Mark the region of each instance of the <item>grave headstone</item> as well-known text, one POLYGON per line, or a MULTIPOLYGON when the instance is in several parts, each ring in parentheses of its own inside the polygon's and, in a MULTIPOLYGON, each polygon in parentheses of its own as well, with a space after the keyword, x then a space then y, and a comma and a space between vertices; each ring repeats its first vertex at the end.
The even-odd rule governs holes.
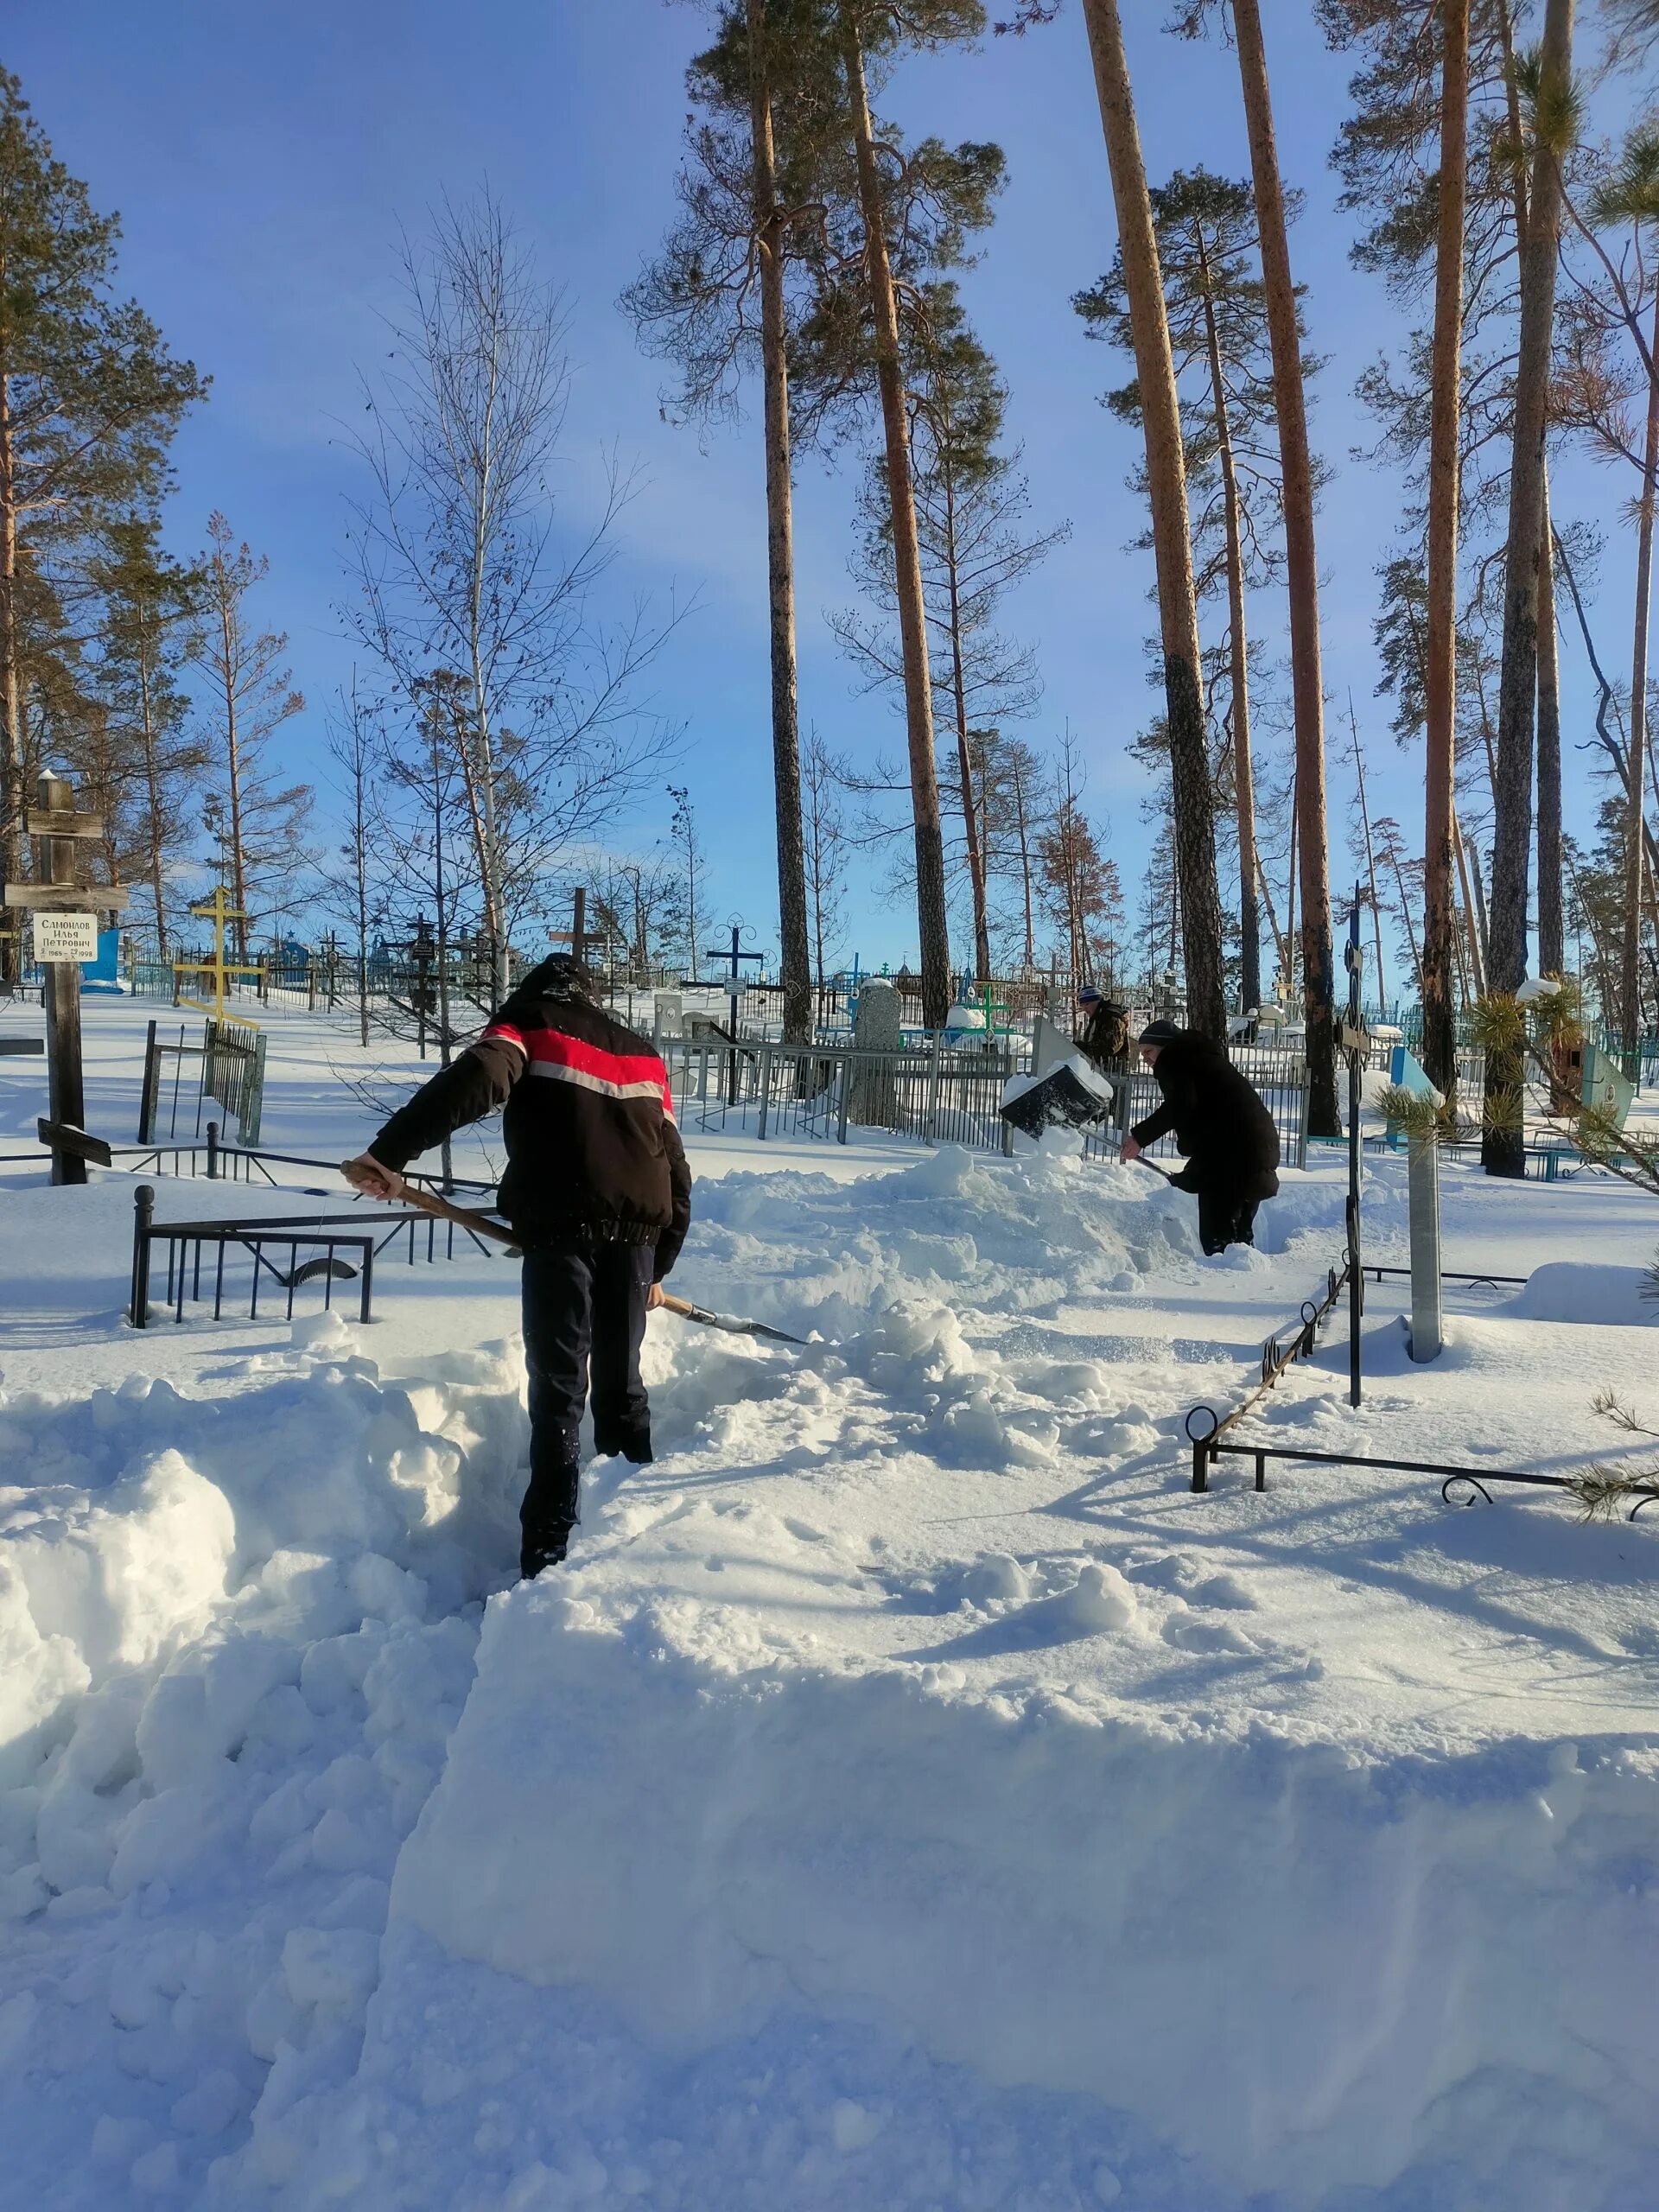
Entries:
POLYGON ((1583 1052, 1581 1105, 1595 1113, 1615 1130, 1622 1131, 1635 1094, 1635 1086, 1611 1057, 1597 1046, 1586 1043, 1583 1052))
POLYGON ((855 1020, 853 1042, 856 1054, 883 1055, 883 1058, 855 1058, 849 1081, 848 1119, 863 1127, 893 1128, 898 1125, 897 1096, 892 1058, 903 1050, 900 994, 893 982, 884 978, 866 978, 861 988, 855 1020))

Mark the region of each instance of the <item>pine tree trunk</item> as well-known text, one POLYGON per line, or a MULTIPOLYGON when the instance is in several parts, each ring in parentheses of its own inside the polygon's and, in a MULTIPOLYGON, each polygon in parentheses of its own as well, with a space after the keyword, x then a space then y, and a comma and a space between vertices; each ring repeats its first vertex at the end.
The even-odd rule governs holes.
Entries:
POLYGON ((1028 974, 1035 968, 1033 893, 1027 817, 1023 771, 1015 767, 1014 781, 1022 877, 1024 931, 1024 965, 1028 974))
POLYGON ((1537 748, 1537 931, 1540 975, 1560 976, 1565 966, 1560 702, 1559 658, 1548 467, 1546 463, 1540 537, 1540 573, 1538 613, 1537 748))
POLYGON ((1181 896, 1188 1023, 1217 1040, 1225 1037, 1226 1016, 1211 775, 1199 677, 1199 647, 1185 485, 1184 447, 1159 257, 1116 0, 1083 0, 1117 216, 1141 406, 1157 582, 1172 772, 1176 876, 1181 896))
POLYGON ((968 724, 958 550, 957 543, 954 486, 948 459, 945 463, 946 565, 949 580, 949 632, 951 658, 950 687, 956 734, 964 842, 970 880, 976 979, 988 982, 991 974, 986 876, 980 818, 974 795, 970 738, 968 724))
POLYGON ((1438 232, 1436 251, 1427 531, 1424 912, 1421 964, 1423 1066, 1430 1080, 1454 1109, 1457 1072, 1457 1020, 1454 1002, 1456 909, 1452 880, 1454 852, 1457 582, 1460 495, 1459 433, 1469 77, 1469 0, 1444 0, 1438 232))
POLYGON ((868 101, 861 40, 853 0, 841 0, 840 17, 865 237, 865 254, 874 328, 877 378, 884 429, 896 592, 901 641, 916 859, 918 913, 924 1024, 930 1031, 944 1030, 951 997, 944 868, 922 575, 912 478, 896 301, 887 239, 887 220, 868 101))
POLYGON ((1472 888, 1484 995, 1491 990, 1491 929, 1484 882, 1482 874, 1478 850, 1465 835, 1463 842, 1472 888))
MULTIPOLYGON (((1408 947, 1420 993, 1422 988, 1423 962, 1411 915, 1411 906, 1408 891, 1400 866, 1397 843, 1389 847, 1389 859, 1406 929, 1408 947)), ((1379 969, 1381 959, 1381 951, 1379 944, 1379 969)))
MULTIPOLYGON (((1644 875, 1644 823, 1648 747, 1646 718, 1649 619, 1656 480, 1659 477, 1659 378, 1649 376, 1643 484, 1638 515, 1638 542, 1630 701, 1624 893, 1619 976, 1621 1043, 1627 1058, 1638 1052, 1641 1030, 1640 954, 1644 875)), ((1659 346, 1659 303, 1655 302, 1655 345, 1659 346)))
POLYGON ((1287 956, 1285 981, 1287 1001, 1294 1001, 1297 988, 1296 953, 1297 950, 1296 913, 1297 910, 1297 865, 1300 792, 1293 781, 1290 834, 1290 849, 1287 862, 1286 943, 1287 956))
POLYGON ((1226 571, 1230 626, 1230 681, 1240 879, 1240 1012, 1249 1014, 1261 1003, 1260 915, 1255 887, 1257 870, 1243 549, 1236 470, 1213 301, 1208 284, 1208 264, 1201 225, 1195 226, 1197 251, 1205 282, 1204 302, 1207 351, 1223 485, 1226 571))
POLYGON ((1471 880, 1471 858, 1465 840, 1453 812, 1453 839, 1461 887, 1463 911, 1467 938, 1471 987, 1475 998, 1485 996, 1484 921, 1471 880))
POLYGON ((1267 63, 1256 0, 1233 0, 1233 18, 1256 207, 1281 461, 1300 832, 1304 991, 1311 1135, 1331 1137, 1341 1133, 1337 1093, 1333 963, 1330 898, 1317 563, 1313 526, 1313 476, 1307 431, 1297 301, 1291 270, 1267 63))
MULTIPOLYGON (((10 373, 0 374, 0 709, 4 718, 4 832, 3 874, 7 880, 22 882, 25 871, 24 826, 27 805, 16 588, 17 565, 17 521, 10 373)), ((16 933, 0 941, 0 975, 16 978, 22 973, 22 921, 21 918, 13 925, 16 933)))
MULTIPOLYGON (((1369 889, 1373 916, 1375 951, 1376 956, 1380 1018, 1386 1020, 1387 996, 1380 903, 1377 895, 1375 852, 1370 820, 1361 743, 1351 691, 1349 695, 1349 712, 1369 889)), ((1395 861, 1396 883, 1409 930, 1409 910, 1405 902, 1403 884, 1395 861)))
MULTIPOLYGON (((1493 992, 1509 995, 1519 988, 1526 976, 1541 524, 1543 517, 1544 449, 1560 216, 1560 178, 1555 153, 1541 140, 1535 149, 1520 267, 1521 321, 1514 395, 1514 440, 1505 561, 1505 605, 1498 704, 1494 845, 1487 978, 1493 992)), ((1489 1173, 1518 1178, 1524 1173, 1523 1069, 1519 1053, 1505 1049, 1487 1053, 1483 1162, 1489 1173)), ((1540 108, 1547 114, 1566 89, 1570 70, 1574 0, 1547 0, 1541 56, 1540 108)))
POLYGON ((167 957, 161 785, 147 642, 141 639, 139 645, 141 734, 145 772, 148 806, 148 858, 156 919, 157 959, 164 963, 167 957))
POLYGON ((1265 870, 1261 868, 1258 855, 1257 873, 1257 886, 1274 945, 1276 958, 1281 974, 1287 973, 1287 951, 1285 939, 1280 930, 1269 883, 1265 870))
POLYGON ((810 1042, 814 1028, 803 830, 793 565, 791 458, 785 283, 785 221, 778 200, 766 39, 766 0, 747 0, 755 232, 760 288, 766 486, 769 627, 773 766, 785 1042, 810 1042))

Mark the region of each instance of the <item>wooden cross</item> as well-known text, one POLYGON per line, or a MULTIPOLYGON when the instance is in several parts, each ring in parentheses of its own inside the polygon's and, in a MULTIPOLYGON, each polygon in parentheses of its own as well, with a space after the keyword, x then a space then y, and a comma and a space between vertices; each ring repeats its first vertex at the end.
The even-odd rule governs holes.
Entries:
MULTIPOLYGON (((258 976, 257 966, 226 963, 225 957, 225 926, 227 922, 250 919, 245 912, 228 907, 223 883, 216 886, 212 900, 193 904, 189 910, 194 917, 211 920, 214 927, 214 954, 212 962, 175 962, 175 972, 207 976, 214 991, 212 1003, 180 992, 175 1001, 224 1019, 226 1006, 226 986, 228 978, 238 976, 258 976)), ((259 1025, 239 1016, 250 1028, 259 1025)))
POLYGON ((41 1139, 52 1150, 54 1185, 86 1183, 87 1156, 98 1158, 97 1141, 86 1137, 80 1014, 80 960, 96 957, 96 912, 123 911, 127 904, 127 890, 117 886, 79 887, 75 882, 75 844, 82 841, 102 841, 105 828, 100 817, 76 812, 74 786, 65 779, 44 773, 37 779, 35 808, 25 810, 25 831, 38 841, 36 876, 29 882, 4 884, 3 904, 8 908, 84 919, 92 938, 91 951, 47 958, 44 997, 47 1027, 49 1118, 40 1122, 41 1139))
POLYGON ((580 963, 585 961, 589 936, 585 925, 586 892, 584 887, 577 887, 574 893, 572 927, 568 931, 550 932, 550 941, 555 944, 569 944, 574 958, 580 963))

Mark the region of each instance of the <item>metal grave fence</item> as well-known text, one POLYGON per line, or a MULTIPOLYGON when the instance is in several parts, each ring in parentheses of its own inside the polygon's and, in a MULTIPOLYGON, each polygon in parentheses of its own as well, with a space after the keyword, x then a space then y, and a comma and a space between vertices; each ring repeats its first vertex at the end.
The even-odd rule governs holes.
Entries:
POLYGON ((139 1143, 147 1146, 178 1138, 184 1062, 193 1058, 202 1063, 194 1102, 194 1135, 200 1137, 204 1107, 211 1099, 235 1120, 238 1141, 250 1147, 257 1145, 262 1116, 266 1054, 265 1034, 250 1026, 210 1018, 204 1023, 200 1044, 187 1041, 187 1025, 180 1025, 177 1039, 163 1034, 156 1020, 148 1023, 137 1135, 139 1143))
POLYGON ((372 1319, 375 1262, 381 1255, 401 1255, 408 1265, 453 1259, 474 1251, 492 1261, 502 1254, 499 1243, 467 1226, 418 1209, 393 1213, 356 1211, 160 1222, 155 1218, 156 1189, 145 1183, 136 1191, 129 1319, 134 1328, 145 1328, 157 1308, 151 1303, 156 1247, 162 1247, 166 1259, 164 1310, 182 1324, 187 1305, 212 1301, 213 1319, 221 1319, 227 1300, 245 1306, 250 1319, 261 1319, 261 1295, 283 1294, 282 1319, 293 1319, 296 1290, 315 1281, 321 1285, 324 1310, 332 1310, 335 1282, 354 1283, 358 1320, 372 1319))
POLYGON ((257 1147, 260 1135, 267 1042, 264 1033, 249 1026, 208 1018, 204 1027, 202 1097, 215 1099, 236 1122, 238 1141, 244 1146, 257 1147))
MULTIPOLYGON (((1300 1169, 1306 1166, 1308 1095, 1306 1071, 1300 1059, 1244 1047, 1232 1055, 1268 1109, 1279 1135, 1281 1166, 1300 1169)), ((1114 1077, 1115 1094, 1109 1118, 1084 1132, 1084 1154, 1090 1157, 1115 1157, 1125 1131, 1154 1113, 1162 1103, 1162 1094, 1151 1071, 1138 1071, 1114 1077)), ((1146 1157, 1155 1160, 1181 1156, 1173 1132, 1145 1148, 1146 1157)))
POLYGON ((1026 1071, 1029 1052, 955 1051, 940 1040, 925 1048, 880 1053, 836 1044, 794 1046, 706 1036, 693 1039, 664 1039, 661 1045, 681 1128, 695 1132, 740 1130, 761 1138, 798 1136, 845 1143, 858 1131, 886 1132, 915 1141, 998 1151, 1010 1149, 1012 1135, 1000 1116, 1002 1091, 1011 1077, 1026 1071))
MULTIPOLYGON (((885 1132, 914 1141, 1009 1153, 1014 1139, 1000 1112, 1004 1089, 1011 1077, 1029 1072, 1031 1048, 1021 1039, 1012 1049, 953 1048, 939 1039, 926 1046, 884 1053, 822 1042, 808 1047, 706 1034, 696 1039, 661 1040, 678 1121, 690 1133, 741 1130, 760 1140, 790 1135, 845 1143, 858 1131, 885 1132)), ((1239 1046, 1232 1056, 1264 1101, 1278 1128, 1284 1165, 1302 1167, 1307 1160, 1307 1084, 1300 1056, 1268 1046, 1239 1046)), ((1116 1078, 1117 1094, 1107 1122, 1085 1134, 1085 1152, 1095 1158, 1115 1154, 1124 1128, 1154 1111, 1161 1096, 1151 1071, 1139 1070, 1116 1078)), ((1175 1155, 1174 1139, 1167 1136, 1148 1149, 1152 1157, 1175 1155)))

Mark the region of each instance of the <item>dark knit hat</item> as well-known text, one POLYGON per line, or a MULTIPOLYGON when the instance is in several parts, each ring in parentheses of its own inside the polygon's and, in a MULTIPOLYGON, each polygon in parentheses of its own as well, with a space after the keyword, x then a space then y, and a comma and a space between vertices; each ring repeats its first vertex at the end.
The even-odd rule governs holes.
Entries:
POLYGON ((1148 1045, 1160 1046, 1179 1039, 1184 1033, 1177 1025, 1166 1019, 1159 1018, 1148 1024, 1141 1032, 1136 1042, 1141 1048, 1148 1045))
POLYGON ((543 997, 590 1003, 596 1001, 596 988, 594 977, 586 964, 568 953, 554 953, 539 963, 523 977, 513 991, 512 996, 543 997))

